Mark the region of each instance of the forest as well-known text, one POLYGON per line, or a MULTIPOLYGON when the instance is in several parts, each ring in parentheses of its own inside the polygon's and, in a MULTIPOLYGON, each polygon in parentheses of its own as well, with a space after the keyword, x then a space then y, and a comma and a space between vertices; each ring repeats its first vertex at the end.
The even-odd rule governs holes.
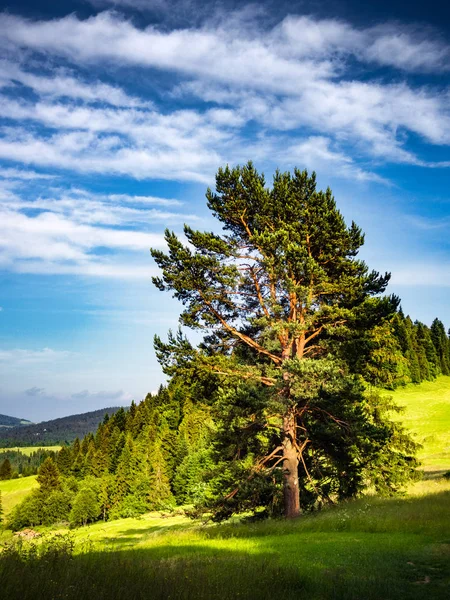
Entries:
POLYGON ((22 425, 0 429, 0 447, 7 448, 13 448, 19 446, 34 446, 38 448, 42 446, 57 445, 63 445, 71 443, 78 437, 80 438, 91 432, 95 432, 106 413, 112 415, 120 407, 110 407, 88 412, 59 418, 34 424, 25 421, 22 425))

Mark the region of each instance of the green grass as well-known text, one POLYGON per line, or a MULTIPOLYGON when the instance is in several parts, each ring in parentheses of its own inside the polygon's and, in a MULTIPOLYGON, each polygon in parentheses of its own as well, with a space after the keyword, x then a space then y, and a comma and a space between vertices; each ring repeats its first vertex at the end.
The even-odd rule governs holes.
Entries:
MULTIPOLYGON (((41 598, 80 600, 125 598, 129 599, 176 600, 293 599, 324 600, 446 600, 450 597, 450 480, 438 476, 450 468, 450 377, 396 391, 392 396, 407 409, 401 418, 423 445, 420 456, 429 477, 413 485, 406 496, 384 499, 373 496, 350 502, 292 521, 270 521, 246 526, 237 522, 218 526, 194 523, 183 516, 163 517, 155 512, 139 518, 97 523, 77 530, 38 528, 44 535, 35 553, 16 551, 4 552, 0 561, 0 589, 7 599, 33 600, 41 598), (63 550, 67 535, 74 542, 74 552, 63 550), (58 551, 44 540, 58 538, 62 545, 58 551)), ((0 483, 15 486, 26 479, 0 483)))
POLYGON ((3 481, 0 481, 0 490, 2 497, 2 504, 5 515, 9 513, 12 508, 17 504, 33 489, 37 487, 36 476, 30 476, 21 478, 3 481))
POLYGON ((182 516, 164 519, 153 514, 137 519, 125 519, 105 524, 99 523, 74 531, 75 553, 71 559, 63 553, 41 551, 41 556, 20 560, 20 556, 8 554, 0 561, 0 588, 9 600, 44 598, 92 599, 137 598, 194 600, 235 599, 268 599, 281 597, 288 600, 307 597, 313 600, 448 599, 450 590, 450 481, 435 484, 434 493, 391 499, 370 498, 344 503, 337 507, 293 521, 271 521, 253 525, 231 524, 219 526, 192 525, 182 516))
POLYGON ((419 453, 419 457, 423 464, 424 470, 438 473, 450 470, 450 377, 443 376, 432 382, 425 382, 419 385, 411 385, 399 389, 391 394, 398 405, 405 407, 405 412, 401 414, 400 418, 408 429, 415 435, 416 440, 424 446, 419 453))
POLYGON ((3 449, 3 451, 19 451, 23 454, 27 456, 39 450, 52 451, 56 452, 60 450, 62 446, 60 445, 54 445, 52 446, 46 446, 16 447, 0 448, 0 453, 3 449))

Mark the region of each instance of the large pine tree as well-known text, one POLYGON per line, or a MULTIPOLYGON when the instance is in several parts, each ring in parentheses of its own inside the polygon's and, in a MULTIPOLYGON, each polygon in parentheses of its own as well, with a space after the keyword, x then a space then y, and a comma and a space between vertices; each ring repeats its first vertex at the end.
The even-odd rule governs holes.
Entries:
MULTIPOLYGON (((271 190, 251 163, 244 167, 219 169, 216 179, 216 192, 207 191, 208 206, 224 228, 223 234, 196 231, 185 225, 186 246, 174 233, 166 231, 167 253, 152 249, 152 255, 163 273, 153 281, 160 290, 170 290, 185 306, 180 318, 182 325, 205 330, 203 346, 195 350, 182 335, 170 336, 168 345, 155 338, 157 353, 168 374, 193 367, 229 380, 232 394, 222 393, 223 415, 230 407, 230 426, 236 434, 229 450, 231 462, 246 453, 247 470, 234 475, 243 482, 255 479, 257 472, 275 474, 281 470, 284 490, 284 513, 288 518, 300 514, 299 471, 309 477, 308 461, 319 470, 332 462, 335 475, 353 494, 363 479, 362 471, 371 452, 379 457, 395 436, 388 426, 376 422, 357 382, 349 377, 349 367, 338 348, 351 339, 353 351, 364 351, 364 344, 358 345, 373 328, 395 313, 399 302, 395 297, 382 297, 389 280, 389 274, 382 275, 369 269, 357 256, 365 237, 353 222, 348 228, 329 188, 324 192, 316 190, 316 178, 298 170, 293 174, 276 172, 271 190), (377 444, 365 443, 372 438, 377 444)), ((234 498, 237 487, 226 496, 234 498)))

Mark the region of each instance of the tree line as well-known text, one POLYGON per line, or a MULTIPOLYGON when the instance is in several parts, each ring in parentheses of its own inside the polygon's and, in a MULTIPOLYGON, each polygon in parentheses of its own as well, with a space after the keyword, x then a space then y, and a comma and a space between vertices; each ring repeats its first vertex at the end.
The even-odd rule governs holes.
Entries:
POLYGON ((25 454, 18 449, 0 449, 0 480, 15 479, 19 477, 33 475, 37 474, 40 465, 49 457, 56 459, 57 452, 43 448, 39 448, 29 454, 25 454))

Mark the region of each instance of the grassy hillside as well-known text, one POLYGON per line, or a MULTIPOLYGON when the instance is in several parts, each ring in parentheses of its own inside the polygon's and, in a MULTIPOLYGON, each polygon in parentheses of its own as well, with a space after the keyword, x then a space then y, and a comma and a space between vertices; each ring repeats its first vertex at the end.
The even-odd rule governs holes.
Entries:
POLYGON ((405 412, 399 417, 423 446, 419 454, 424 470, 438 474, 450 470, 450 377, 443 376, 432 382, 425 382, 419 385, 410 385, 395 391, 392 395, 398 405, 404 406, 405 412))
POLYGON ((59 531, 64 536, 74 535, 75 555, 70 559, 70 549, 63 537, 58 538, 59 552, 40 541, 42 558, 11 552, 0 561, 0 586, 9 599, 36 599, 36 589, 42 598, 81 599, 140 598, 193 600, 282 598, 286 600, 308 597, 314 600, 447 599, 450 588, 450 482, 428 482, 435 492, 398 499, 371 498, 349 503, 292 522, 274 521, 251 525, 194 526, 183 517, 162 518, 155 515, 103 524, 99 523, 73 532, 59 531))
MULTIPOLYGON (((272 521, 250 525, 237 522, 219 526, 194 523, 183 516, 164 517, 154 512, 141 518, 99 523, 72 531, 40 528, 44 536, 39 542, 40 557, 20 551, 5 553, 0 560, 0 588, 9 599, 34 600, 38 589, 41 598, 81 600, 120 598, 162 600, 168 598, 175 600, 268 600, 274 598, 292 600, 305 597, 314 600, 447 600, 450 596, 450 479, 436 477, 415 483, 407 496, 392 498, 367 497, 303 517, 295 521, 272 521), (59 549, 44 540, 55 535, 59 549)), ((421 454, 425 468, 436 475, 450 468, 449 438, 450 422, 450 377, 420 386, 412 386, 395 392, 394 398, 406 407, 402 419, 424 445, 421 454)), ((0 489, 6 484, 15 485, 18 481, 0 483, 0 489)))
POLYGON ((33 452, 34 453, 40 450, 51 451, 55 452, 60 450, 62 446, 60 445, 55 445, 51 446, 32 446, 24 447, 0 448, 0 452, 3 450, 16 450, 29 457, 33 452))
POLYGON ((37 487, 36 476, 26 477, 4 481, 0 481, 0 490, 2 497, 2 502, 5 515, 29 493, 33 489, 37 487))

